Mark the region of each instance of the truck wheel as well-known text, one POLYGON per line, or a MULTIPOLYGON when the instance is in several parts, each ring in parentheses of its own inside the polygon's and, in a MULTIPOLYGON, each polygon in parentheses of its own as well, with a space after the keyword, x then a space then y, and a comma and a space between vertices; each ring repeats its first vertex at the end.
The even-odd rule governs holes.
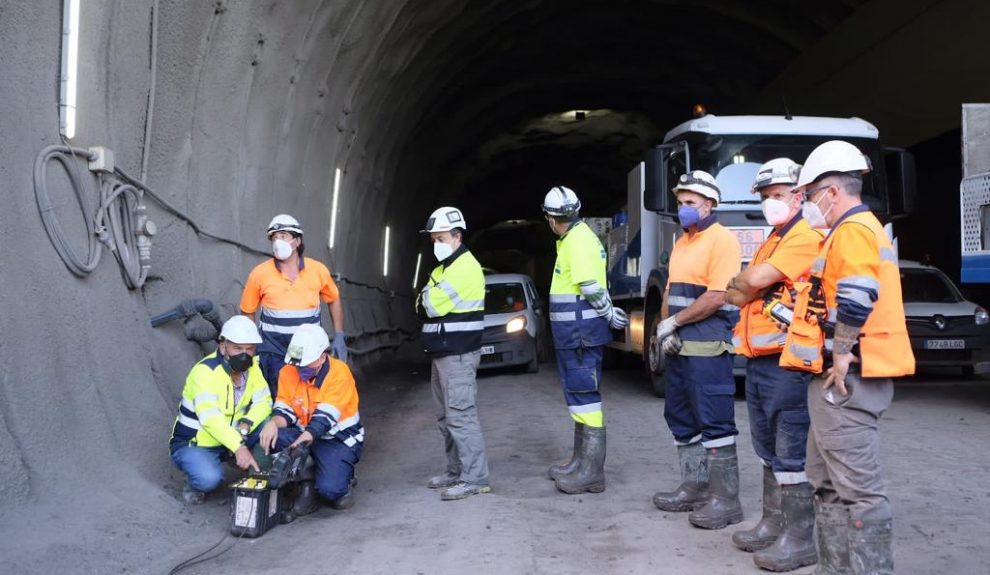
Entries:
POLYGON ((660 321, 660 314, 656 313, 649 321, 644 336, 649 333, 649 338, 644 346, 644 363, 646 374, 651 384, 654 394, 658 397, 665 398, 666 384, 664 375, 666 358, 655 336, 655 327, 660 321))
POLYGON ((537 373, 539 370, 539 364, 540 360, 539 353, 539 346, 534 338, 531 350, 532 355, 531 359, 526 365, 526 373, 537 373))

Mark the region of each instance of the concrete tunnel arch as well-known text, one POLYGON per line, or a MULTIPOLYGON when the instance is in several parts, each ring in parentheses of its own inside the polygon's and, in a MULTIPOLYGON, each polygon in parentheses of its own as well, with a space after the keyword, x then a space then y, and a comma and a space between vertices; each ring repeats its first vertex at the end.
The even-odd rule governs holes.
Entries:
MULTIPOLYGON (((630 166, 699 100, 717 113, 778 112, 784 94, 794 113, 863 115, 896 136, 889 143, 909 145, 953 128, 959 102, 987 95, 987 73, 971 58, 989 7, 974 0, 933 1, 851 0, 813 3, 673 0, 540 2, 434 1, 209 2, 96 0, 87 2, 82 21, 78 144, 110 146, 122 168, 137 174, 147 153, 148 185, 193 215, 208 229, 263 249, 263 227, 275 212, 297 213, 307 228, 307 251, 350 279, 400 293, 396 296, 345 284, 348 330, 416 325, 402 293, 410 288, 422 221, 434 205, 457 202, 482 228, 509 217, 530 217, 548 182, 572 182, 594 213, 607 214, 630 166), (558 131, 544 120, 574 109, 611 111, 576 130, 558 131), (335 250, 327 249, 331 182, 338 166, 344 172, 335 250), (388 279, 380 277, 383 225, 391 225, 393 258, 388 279), (811 70, 831 59, 830 44, 842 47, 843 57, 821 84, 811 70), (859 111, 864 100, 847 87, 869 77, 869 115, 859 111), (894 97, 905 78, 923 78, 914 98, 894 97), (947 21, 957 26, 952 42, 932 42, 947 21), (803 82, 817 82, 813 95, 799 90, 803 82), (148 119, 152 145, 142 149, 148 119), (149 87, 154 74, 153 105, 149 114, 149 87)), ((30 167, 40 148, 58 142, 57 108, 61 19, 60 2, 0 2, 0 78, 0 181, 5 182, 3 269, 0 290, 8 299, 0 356, 0 506, 51 500, 67 489, 59 479, 71 468, 87 486, 160 492, 169 464, 163 447, 185 373, 200 353, 174 328, 151 330, 147 317, 189 297, 210 297, 233 314, 242 279, 258 257, 196 236, 187 226, 159 211, 152 281, 140 292, 127 291, 108 257, 86 280, 68 275, 40 225, 31 190, 30 167), (40 404, 50 425, 38 426, 40 404)), ((74 239, 84 241, 77 211, 64 185, 56 208, 74 239)), ((368 338, 371 343, 389 342, 386 334, 368 338)))

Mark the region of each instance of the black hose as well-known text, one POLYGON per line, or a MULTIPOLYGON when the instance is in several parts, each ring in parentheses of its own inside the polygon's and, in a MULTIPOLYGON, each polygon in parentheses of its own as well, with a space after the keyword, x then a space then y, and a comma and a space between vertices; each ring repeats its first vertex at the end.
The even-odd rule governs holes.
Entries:
MULTIPOLYGON (((222 328, 220 320, 220 314, 213 302, 207 299, 200 298, 185 300, 169 311, 153 316, 150 320, 152 327, 156 328, 169 322, 178 319, 187 319, 199 314, 206 320, 210 322, 215 329, 218 335, 222 328)), ((197 341, 205 341, 200 339, 194 339, 197 341)), ((202 335, 198 331, 196 335, 202 335)), ((189 332, 186 337, 190 337, 189 332)))

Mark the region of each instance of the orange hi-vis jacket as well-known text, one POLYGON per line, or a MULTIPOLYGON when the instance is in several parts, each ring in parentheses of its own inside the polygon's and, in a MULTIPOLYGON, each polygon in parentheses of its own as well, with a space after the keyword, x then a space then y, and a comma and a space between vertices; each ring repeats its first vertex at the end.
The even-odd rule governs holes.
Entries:
MULTIPOLYGON (((766 262, 784 275, 784 280, 777 285, 773 295, 786 305, 793 306, 792 291, 794 281, 807 281, 813 264, 821 246, 823 234, 813 228, 799 214, 779 230, 775 230, 759 248, 750 264, 754 266, 766 262)), ((749 358, 766 356, 782 353, 786 339, 786 331, 782 331, 777 323, 763 313, 765 297, 758 297, 744 306, 740 313, 740 321, 735 325, 733 342, 736 352, 749 358)))
POLYGON ((364 432, 358 409, 359 399, 354 379, 347 365, 334 358, 329 358, 312 383, 301 380, 297 369, 294 365, 286 365, 279 371, 278 392, 272 415, 282 415, 290 425, 310 432, 316 440, 335 438, 350 447, 363 442, 364 432))
MULTIPOLYGON (((842 218, 826 239, 812 269, 812 275, 821 279, 827 311, 827 321, 834 324, 838 317, 838 297, 843 293, 854 294, 865 285, 876 289, 877 297, 860 332, 859 345, 862 376, 868 378, 895 377, 914 374, 915 362, 907 330, 896 254, 888 237, 878 219, 864 207, 842 218)), ((826 339, 826 350, 832 351, 832 339, 826 339)))

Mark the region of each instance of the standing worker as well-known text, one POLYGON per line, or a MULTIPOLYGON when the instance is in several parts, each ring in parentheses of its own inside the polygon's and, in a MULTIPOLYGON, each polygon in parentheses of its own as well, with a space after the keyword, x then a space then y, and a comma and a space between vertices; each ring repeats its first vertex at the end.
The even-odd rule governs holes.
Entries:
POLYGON ((430 479, 427 485, 433 489, 442 489, 441 500, 456 500, 491 491, 484 440, 476 406, 476 373, 480 360, 481 337, 484 326, 485 279, 480 265, 463 241, 466 223, 460 210, 453 207, 441 207, 432 213, 422 233, 430 233, 435 258, 441 263, 431 272, 429 280, 417 297, 416 311, 423 320, 422 339, 425 350, 432 359, 431 383, 439 429, 444 439, 447 462, 446 472, 430 479))
MULTIPOLYGON (((867 157, 851 143, 830 140, 811 151, 800 174, 797 189, 807 194, 805 217, 813 227, 831 229, 812 268, 811 289, 796 301, 797 311, 810 301, 824 310, 820 343, 824 343, 824 357, 818 344, 807 349, 819 356, 804 355, 807 362, 821 361, 826 371, 815 376, 808 388, 808 407, 811 421, 807 453, 807 476, 815 490, 818 564, 821 573, 893 574, 892 513, 881 476, 878 422, 893 399, 893 378, 914 373, 915 364, 906 327, 897 257, 883 226, 862 201, 863 175, 871 171, 867 157)), ((795 323, 803 319, 795 314, 795 323)))
POLYGON ((763 516, 752 529, 734 533, 732 539, 737 548, 754 553, 755 565, 773 571, 790 571, 816 562, 816 554, 813 538, 814 514, 811 488, 805 473, 805 458, 808 430, 807 390, 812 373, 785 369, 779 365, 787 334, 784 326, 765 312, 768 307, 778 303, 793 308, 792 294, 795 281, 808 281, 811 267, 818 253, 823 236, 802 218, 802 194, 793 192, 801 167, 787 157, 767 161, 758 171, 753 189, 761 197, 763 214, 774 230, 757 251, 749 266, 729 282, 727 297, 729 303, 741 307, 741 318, 735 329, 735 350, 746 357, 746 396, 753 446, 763 465, 763 516))
POLYGON ((604 462, 606 455, 606 436, 600 389, 604 346, 612 340, 609 328, 622 329, 629 323, 624 311, 613 306, 607 291, 606 270, 606 253, 600 241, 588 225, 579 219, 580 201, 571 189, 556 185, 546 194, 542 209, 553 233, 560 237, 556 242, 557 256, 549 295, 551 327, 556 351, 557 365, 570 415, 575 422, 573 452, 569 462, 550 467, 549 474, 560 491, 571 494, 587 492, 597 493, 605 490, 604 462))
POLYGON ((734 393, 732 330, 738 319, 738 308, 726 301, 726 286, 741 268, 740 246, 734 234, 717 222, 714 211, 720 200, 720 191, 714 178, 705 171, 694 171, 681 176, 672 191, 677 197, 679 222, 685 232, 676 242, 670 258, 669 276, 655 337, 667 355, 665 418, 677 445, 682 482, 675 491, 655 493, 653 501, 660 510, 676 512, 690 511, 689 522, 699 528, 720 529, 743 520, 743 513, 738 494, 738 463, 735 444, 734 393))
POLYGON ((173 462, 188 477, 183 489, 183 499, 190 504, 202 504, 206 493, 218 488, 223 480, 222 460, 233 458, 238 468, 260 470, 251 450, 258 442, 261 426, 267 421, 272 409, 272 398, 254 357, 257 344, 261 344, 261 337, 255 325, 246 317, 237 314, 222 324, 218 350, 196 363, 187 376, 170 441, 170 451, 173 462))
POLYGON ((332 346, 333 354, 342 361, 347 361, 347 350, 344 334, 344 314, 337 287, 327 267, 318 261, 304 257, 303 230, 298 221, 290 215, 281 214, 274 217, 268 227, 267 234, 272 244, 273 258, 258 265, 250 272, 240 302, 241 313, 253 319, 260 306, 260 325, 263 342, 258 351, 261 368, 273 397, 277 396, 278 375, 283 366, 288 344, 296 328, 303 324, 320 324, 320 301, 327 302, 335 332, 332 346))

